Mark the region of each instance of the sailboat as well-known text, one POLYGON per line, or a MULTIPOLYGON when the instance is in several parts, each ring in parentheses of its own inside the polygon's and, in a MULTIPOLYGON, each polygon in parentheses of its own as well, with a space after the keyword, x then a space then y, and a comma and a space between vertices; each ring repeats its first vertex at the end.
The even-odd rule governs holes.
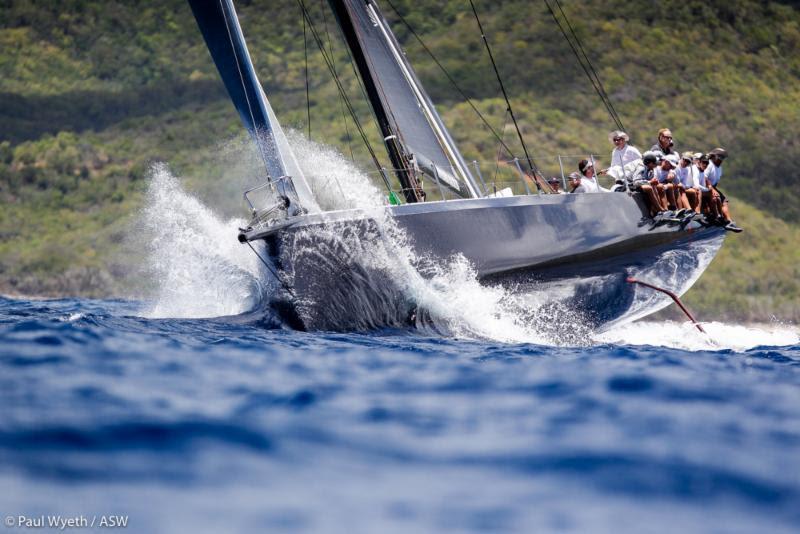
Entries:
MULTIPOLYGON (((457 255, 466 259, 482 284, 503 286, 518 292, 545 292, 594 328, 601 329, 646 316, 670 304, 668 297, 645 286, 629 283, 632 277, 681 296, 701 275, 723 243, 725 231, 690 219, 676 224, 651 224, 643 197, 632 191, 604 194, 547 194, 540 190, 529 194, 506 196, 493 195, 465 161, 378 6, 376 0, 329 0, 368 98, 401 189, 399 196, 389 190, 390 202, 382 209, 408 237, 407 244, 418 257, 444 261, 457 255), (436 185, 437 196, 421 186, 423 180, 436 185)), ((257 77, 231 0, 189 0, 195 18, 231 99, 262 156, 269 177, 263 188, 271 192, 272 203, 263 207, 251 204, 254 220, 238 234, 241 242, 251 246, 280 284, 282 297, 274 299, 276 309, 295 328, 332 328, 343 327, 304 312, 304 304, 315 299, 350 298, 383 300, 382 305, 401 308, 386 321, 417 317, 416 303, 392 296, 390 275, 368 272, 370 267, 354 265, 350 258, 337 258, 336 234, 381 234, 374 213, 359 209, 324 211, 320 208, 257 77), (313 256, 299 253, 300 249, 317 251, 313 256), (346 275, 353 268, 364 272, 346 275)), ((388 170, 382 169, 384 181, 389 184, 388 170)))

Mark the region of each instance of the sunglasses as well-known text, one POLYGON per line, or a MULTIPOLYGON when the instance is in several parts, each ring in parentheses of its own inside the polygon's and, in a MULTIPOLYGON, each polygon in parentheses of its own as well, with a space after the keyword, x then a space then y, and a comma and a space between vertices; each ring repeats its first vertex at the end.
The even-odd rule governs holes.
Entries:
POLYGON ((613 142, 615 142, 619 141, 624 140, 624 138, 618 137, 614 138, 613 137, 613 142))

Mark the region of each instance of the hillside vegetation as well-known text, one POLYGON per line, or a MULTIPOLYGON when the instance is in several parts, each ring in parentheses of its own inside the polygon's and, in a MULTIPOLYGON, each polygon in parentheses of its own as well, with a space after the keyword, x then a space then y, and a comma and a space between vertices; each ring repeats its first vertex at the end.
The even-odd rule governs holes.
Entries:
MULTIPOLYGON (((222 184, 227 162, 219 157, 221 145, 243 134, 186 2, 0 1, 0 290, 17 293, 107 295, 125 291, 125 271, 139 259, 125 248, 125 237, 142 203, 150 162, 166 161, 201 198, 227 198, 216 207, 227 214, 236 213, 239 182, 222 184)), ((562 2, 634 143, 648 149, 659 127, 671 126, 679 149, 705 150, 724 145, 732 155, 726 163, 724 189, 734 197, 733 212, 746 233, 730 237, 710 269, 686 299, 705 316, 757 319, 800 319, 799 263, 800 177, 795 169, 800 158, 800 14, 791 2, 634 0, 623 5, 593 0, 562 2)), ((611 148, 606 137, 613 124, 542 2, 501 1, 476 3, 525 137, 540 167, 550 175, 559 170, 554 154, 597 154, 606 161, 611 148)), ((467 2, 391 0, 379 2, 467 159, 480 160, 491 174, 499 145, 392 10, 394 4, 517 155, 522 155, 467 2)), ((256 67, 282 122, 307 133, 303 27, 296 1, 244 1, 236 3, 256 67)), ((354 140, 352 122, 343 118, 339 97, 314 43, 308 38, 308 53, 312 139, 334 145, 371 171, 364 146, 354 140)), ((339 71, 377 150, 381 145, 330 13, 319 3, 309 3, 317 29, 331 40, 339 71)))

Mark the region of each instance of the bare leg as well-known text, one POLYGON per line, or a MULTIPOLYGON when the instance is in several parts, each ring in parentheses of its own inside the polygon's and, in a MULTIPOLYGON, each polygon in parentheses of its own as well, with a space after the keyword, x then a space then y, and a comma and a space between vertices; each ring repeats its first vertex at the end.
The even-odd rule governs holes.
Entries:
POLYGON ((647 202, 651 217, 654 217, 660 210, 660 203, 658 197, 653 190, 652 186, 648 185, 641 185, 640 189, 645 197, 647 202))
POLYGON ((655 187, 659 201, 660 211, 666 211, 668 208, 667 197, 666 199, 665 189, 663 184, 657 184, 655 187))
POLYGON ((675 193, 677 204, 679 209, 691 209, 691 206, 688 200, 685 188, 681 185, 677 185, 675 188, 675 193))
POLYGON ((681 208, 677 203, 673 184, 669 183, 665 184, 664 188, 669 208, 675 210, 681 208))
POLYGON ((731 221, 732 219, 729 209, 729 204, 727 200, 721 203, 721 211, 724 217, 727 221, 731 221))
POLYGON ((710 217, 714 216, 713 207, 713 198, 710 192, 708 190, 702 194, 703 198, 703 207, 704 205, 706 215, 710 217))
POLYGON ((685 190, 684 195, 688 204, 688 208, 693 210, 697 213, 700 213, 701 209, 701 205, 700 196, 696 190, 692 188, 685 190))

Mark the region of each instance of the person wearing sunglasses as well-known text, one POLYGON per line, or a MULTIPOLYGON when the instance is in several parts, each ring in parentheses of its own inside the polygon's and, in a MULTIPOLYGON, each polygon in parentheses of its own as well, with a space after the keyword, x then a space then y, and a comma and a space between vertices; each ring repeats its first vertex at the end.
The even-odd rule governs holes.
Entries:
MULTIPOLYGON (((629 137, 624 131, 616 130, 609 134, 609 140, 613 143, 614 147, 611 154, 611 163, 609 167, 598 172, 598 176, 607 174, 615 179, 618 185, 624 184, 623 180, 630 178, 631 172, 631 164, 642 159, 642 155, 638 149, 634 146, 629 144, 629 137)), ((622 185, 622 190, 624 190, 624 185, 622 185)))
POLYGON ((671 130, 667 128, 663 128, 659 130, 658 135, 657 143, 652 146, 650 150, 654 152, 658 151, 665 155, 675 154, 678 158, 680 156, 679 152, 674 147, 674 142, 671 130))

